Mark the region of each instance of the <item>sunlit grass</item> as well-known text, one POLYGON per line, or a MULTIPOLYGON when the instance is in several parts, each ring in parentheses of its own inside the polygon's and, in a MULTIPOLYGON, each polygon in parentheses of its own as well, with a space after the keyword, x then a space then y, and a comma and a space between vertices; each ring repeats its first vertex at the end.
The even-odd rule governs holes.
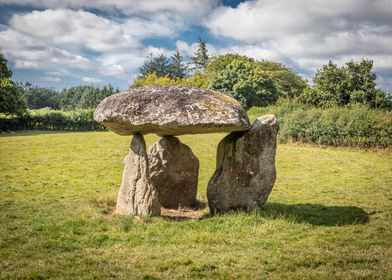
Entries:
MULTIPOLYGON (((184 279, 188 278, 251 279, 304 279, 326 278, 331 279, 389 279, 392 271, 392 155, 335 148, 322 148, 306 146, 279 145, 277 155, 278 179, 265 210, 248 213, 236 212, 214 217, 206 216, 200 220, 185 220, 177 221, 161 218, 146 218, 138 220, 112 216, 123 166, 122 161, 127 152, 131 137, 122 137, 110 132, 88 132, 84 133, 27 133, 5 134, 0 139, 0 277, 4 279, 109 279, 184 279)), ((198 198, 206 203, 206 185, 215 168, 216 145, 225 134, 207 134, 180 137, 182 141, 190 146, 200 161, 199 191, 198 198)), ((157 136, 146 136, 148 146, 158 140, 157 136)))

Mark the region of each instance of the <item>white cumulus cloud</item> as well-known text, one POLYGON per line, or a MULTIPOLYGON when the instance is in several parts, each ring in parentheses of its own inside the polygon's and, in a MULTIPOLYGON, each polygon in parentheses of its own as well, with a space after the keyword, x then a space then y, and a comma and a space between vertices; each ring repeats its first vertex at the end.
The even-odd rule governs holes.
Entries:
POLYGON ((176 47, 184 57, 192 57, 198 46, 197 42, 190 43, 188 31, 196 37, 198 32, 203 37, 213 39, 214 44, 206 44, 210 55, 237 53, 259 59, 268 59, 282 62, 308 77, 331 59, 340 65, 350 59, 358 60, 364 58, 373 59, 375 68, 380 77, 380 84, 392 90, 392 54, 390 50, 392 43, 392 2, 388 0, 279 0, 251 0, 243 2, 234 8, 225 5, 220 0, 169 0, 165 1, 151 0, 113 0, 81 1, 69 0, 0 0, 0 8, 19 5, 26 7, 26 12, 15 12, 6 23, 0 24, 0 51, 5 55, 16 72, 20 69, 46 73, 50 77, 62 77, 63 82, 67 78, 75 80, 92 77, 101 80, 111 77, 124 81, 135 75, 148 54, 171 56, 176 47))
POLYGON ((327 1, 317 0, 283 0, 279 1, 267 0, 252 0, 240 4, 235 8, 222 6, 218 8, 204 21, 204 25, 216 36, 233 40, 234 49, 238 49, 241 53, 256 57, 260 56, 264 58, 282 61, 308 71, 313 71, 325 64, 331 59, 339 63, 352 59, 360 59, 364 58, 373 59, 376 71, 392 72, 392 64, 389 64, 391 54, 392 38, 392 2, 388 0, 376 0, 372 1, 360 0, 331 0, 327 1))
POLYGON ((59 77, 45 76, 47 77, 43 77, 40 81, 42 82, 57 83, 61 82, 62 81, 59 77))
POLYGON ((95 84, 102 84, 103 82, 102 80, 92 77, 85 77, 81 78, 81 82, 82 81, 86 83, 95 84))
POLYGON ((128 37, 120 23, 104 18, 98 16, 90 12, 69 10, 64 9, 56 10, 49 9, 42 11, 33 11, 30 13, 22 15, 14 15, 10 21, 10 28, 23 35, 33 37, 40 40, 46 46, 51 44, 76 49, 85 48, 97 52, 114 51, 120 49, 137 47, 139 41, 130 34, 128 37))
POLYGON ((216 0, 199 0, 197 1, 191 0, 115 0, 107 1, 109 0, 96 0, 94 1, 88 0, 10 0, 0 0, 0 4, 4 4, 19 5, 23 6, 28 5, 39 8, 60 8, 83 9, 95 9, 115 13, 122 13, 128 15, 134 15, 162 12, 170 12, 185 16, 189 19, 193 18, 193 19, 201 17, 212 10, 217 5, 218 1, 216 0))
MULTIPOLYGON (((14 69, 36 69, 48 72, 63 70, 63 72, 72 73, 72 68, 91 72, 97 75, 123 77, 136 71, 143 62, 149 52, 168 51, 164 49, 150 46, 144 47, 141 42, 144 38, 161 37, 170 37, 174 36, 183 29, 186 28, 178 14, 164 12, 143 17, 139 15, 135 15, 124 18, 107 18, 88 11, 59 8, 15 14, 9 19, 9 24, 0 30, 0 50, 14 65, 14 69)), ((36 2, 38 6, 50 5, 49 1, 36 2)), ((73 6, 71 2, 68 6, 73 6)), ((163 10, 167 9, 162 6, 163 10)))

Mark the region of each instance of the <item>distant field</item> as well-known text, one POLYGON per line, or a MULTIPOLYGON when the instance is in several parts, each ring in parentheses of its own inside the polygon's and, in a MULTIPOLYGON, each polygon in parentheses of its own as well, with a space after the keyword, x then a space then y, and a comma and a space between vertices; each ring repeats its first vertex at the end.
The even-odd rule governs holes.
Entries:
MULTIPOLYGON (((277 182, 264 210, 248 214, 239 212, 213 217, 206 215, 201 220, 174 220, 166 218, 146 218, 138 220, 112 216, 123 167, 122 163, 131 138, 118 136, 110 132, 56 133, 35 132, 29 133, 2 134, 0 138, 0 278, 5 279, 206 279, 392 279, 392 155, 339 148, 323 148, 307 146, 279 145, 277 153, 277 182)), ((181 137, 182 141, 191 146, 200 161, 199 200, 206 202, 206 185, 214 170, 216 146, 224 134, 209 134, 181 137)), ((149 145, 159 138, 148 135, 146 139, 149 145)))

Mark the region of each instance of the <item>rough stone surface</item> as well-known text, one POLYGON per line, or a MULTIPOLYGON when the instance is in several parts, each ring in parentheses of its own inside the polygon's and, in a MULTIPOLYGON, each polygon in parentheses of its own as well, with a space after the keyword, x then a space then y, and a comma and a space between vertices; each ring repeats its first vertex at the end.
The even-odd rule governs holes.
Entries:
POLYGON ((123 173, 122 181, 118 195, 117 204, 115 213, 120 215, 151 216, 156 216, 160 215, 160 205, 158 199, 158 195, 150 180, 147 155, 145 142, 142 135, 135 135, 132 140, 130 149, 128 154, 124 160, 125 167, 123 173))
POLYGON ((276 139, 279 128, 276 117, 272 115, 267 115, 258 118, 252 125, 251 129, 245 132, 234 132, 225 137, 219 144, 217 154, 217 168, 208 185, 207 196, 211 213, 222 213, 234 209, 239 209, 251 210, 262 206, 266 201, 273 187, 276 177, 275 161, 276 147, 276 139))
POLYGON ((218 132, 227 132, 247 130, 250 125, 247 115, 238 101, 228 96, 218 92, 191 87, 175 86, 147 86, 134 89, 110 96, 104 99, 97 107, 94 115, 94 119, 111 130, 121 135, 142 134, 154 133, 161 136, 218 132))
POLYGON ((180 142, 178 138, 170 136, 162 138, 151 147, 149 153, 149 164, 151 181, 158 192, 159 200, 162 206, 168 208, 177 208, 180 206, 192 207, 196 201, 198 177, 199 162, 188 146, 180 142))

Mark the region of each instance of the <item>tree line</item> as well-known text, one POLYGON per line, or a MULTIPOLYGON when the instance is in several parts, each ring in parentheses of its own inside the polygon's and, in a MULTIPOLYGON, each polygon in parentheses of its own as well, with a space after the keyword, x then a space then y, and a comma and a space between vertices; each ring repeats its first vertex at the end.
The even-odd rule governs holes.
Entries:
MULTIPOLYGON (((376 87, 376 75, 373 71, 373 64, 372 60, 350 61, 339 67, 331 61, 316 72, 313 78, 313 84, 309 85, 306 80, 282 63, 265 60, 257 60, 237 54, 229 54, 210 57, 204 41, 199 40, 199 47, 191 58, 185 60, 177 50, 171 57, 149 55, 140 69, 138 77, 131 83, 130 88, 148 85, 174 85, 193 86, 221 91, 239 100, 250 116, 272 113, 278 117, 280 122, 280 141, 306 142, 327 145, 370 147, 386 148, 391 146, 392 103, 390 95, 376 87)), ((5 58, 0 55, 0 114, 0 131, 29 130, 101 130, 105 128, 94 121, 93 116, 95 106, 104 98, 119 91, 111 86, 100 88, 89 86, 79 86, 59 91, 34 86, 27 83, 22 85, 12 81, 12 73, 7 67, 5 58), (43 107, 62 110, 38 109, 43 107), (37 109, 26 111, 26 108, 37 109)))
POLYGON ((14 82, 12 79, 12 71, 7 68, 7 61, 4 56, 0 53, 0 113, 22 115, 28 109, 35 109, 46 108, 66 110, 87 109, 94 108, 98 105, 100 101, 106 97, 119 92, 120 90, 110 85, 101 87, 87 86, 76 86, 58 91, 49 88, 34 86, 31 83, 27 82, 23 84, 14 82))
POLYGON ((106 97, 119 92, 119 89, 116 89, 110 85, 99 88, 92 86, 76 86, 58 91, 47 88, 35 86, 29 83, 17 84, 18 89, 20 92, 22 97, 26 103, 26 107, 29 109, 35 109, 46 108, 66 110, 85 109, 94 108, 98 105, 100 101, 106 97))
POLYGON ((373 70, 373 61, 365 59, 356 62, 351 60, 339 67, 331 61, 316 72, 313 78, 313 84, 309 85, 306 80, 282 63, 265 60, 256 60, 249 57, 236 54, 228 54, 209 57, 206 42, 199 37, 199 47, 189 61, 185 62, 182 55, 177 51, 169 58, 162 54, 157 56, 150 54, 140 69, 138 77, 131 83, 130 88, 148 85, 178 85, 202 87, 221 91, 239 100, 246 109, 255 106, 264 106, 275 104, 278 99, 284 99, 321 108, 329 108, 335 106, 345 106, 353 104, 361 104, 370 108, 378 108, 392 110, 392 98, 390 94, 376 87, 376 75, 373 70))
POLYGON ((146 79, 150 75, 154 73, 156 77, 161 78, 180 79, 196 74, 204 73, 209 58, 206 43, 203 39, 199 37, 198 48, 192 57, 190 57, 190 61, 186 63, 183 57, 178 50, 173 53, 171 57, 167 57, 166 55, 162 54, 155 56, 152 52, 148 55, 143 64, 139 69, 139 73, 137 77, 138 80, 146 79))

